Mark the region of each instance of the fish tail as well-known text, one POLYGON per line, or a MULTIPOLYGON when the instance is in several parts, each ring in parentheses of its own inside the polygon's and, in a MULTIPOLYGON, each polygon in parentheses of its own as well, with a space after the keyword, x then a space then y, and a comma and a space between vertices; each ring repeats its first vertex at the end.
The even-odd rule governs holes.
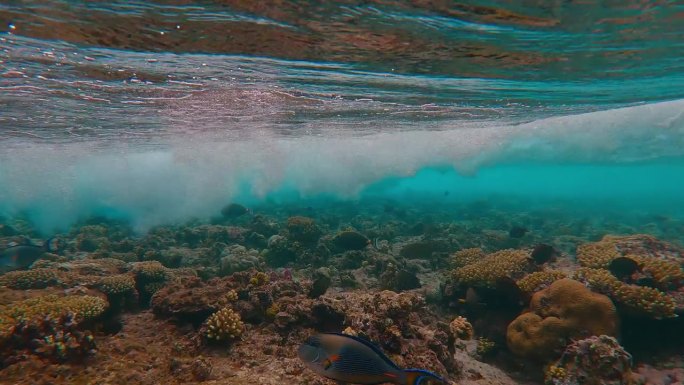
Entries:
POLYGON ((59 251, 59 247, 60 247, 59 243, 59 239, 55 237, 50 237, 52 238, 49 238, 44 242, 43 247, 47 252, 51 253, 59 251))
POLYGON ((442 378, 436 374, 426 370, 420 369, 404 369, 405 376, 406 380, 405 385, 419 385, 424 380, 428 379, 438 384, 447 384, 446 380, 442 378))

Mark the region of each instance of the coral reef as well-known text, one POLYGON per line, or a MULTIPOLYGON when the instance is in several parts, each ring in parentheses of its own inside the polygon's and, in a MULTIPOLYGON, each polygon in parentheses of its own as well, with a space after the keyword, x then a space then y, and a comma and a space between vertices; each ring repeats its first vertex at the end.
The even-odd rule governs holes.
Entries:
POLYGON ((473 327, 467 319, 461 316, 457 316, 449 325, 449 329, 452 335, 456 338, 464 340, 469 340, 473 338, 474 332, 473 327))
POLYGON ((298 216, 288 218, 286 227, 289 235, 289 238, 295 241, 305 243, 316 243, 322 234, 322 232, 313 219, 308 217, 298 216))
POLYGON ((532 293, 539 291, 546 288, 554 282, 561 279, 566 278, 566 274, 564 272, 552 270, 547 270, 530 273, 516 282, 518 286, 523 292, 532 293))
POLYGON ((97 285, 98 289, 109 296, 112 296, 130 293, 135 291, 135 287, 136 283, 134 277, 128 274, 120 274, 99 278, 97 285))
POLYGON ((58 274, 53 269, 47 268, 36 268, 31 270, 21 271, 12 271, 0 276, 0 286, 6 286, 13 289, 35 289, 44 288, 58 283, 58 274))
POLYGON ((455 281, 464 286, 484 287, 495 288, 498 280, 502 278, 517 278, 523 276, 528 272, 534 269, 533 265, 529 257, 529 252, 524 250, 520 250, 506 249, 490 254, 472 263, 466 265, 453 271, 453 277, 455 281))
MULTIPOLYGON (((506 214, 490 207, 491 202, 436 211, 416 202, 399 208, 351 204, 347 207, 256 207, 242 214, 156 227, 145 234, 135 234, 126 223, 93 217, 62 235, 66 247, 35 262, 31 270, 0 274, 0 383, 68 384, 85 383, 134 384, 258 383, 268 385, 291 383, 326 385, 330 382, 305 369, 295 353, 299 344, 314 332, 342 332, 364 338, 381 347, 399 366, 429 369, 461 385, 540 384, 541 364, 547 364, 547 384, 631 383, 626 354, 609 335, 620 335, 637 362, 631 378, 639 384, 675 384, 682 379, 677 356, 681 334, 677 316, 684 311, 682 248, 647 235, 606 236, 599 242, 588 242, 609 233, 625 233, 647 228, 675 243, 684 225, 671 220, 627 227, 606 222, 573 220, 550 213, 506 214), (510 238, 509 229, 515 224, 530 230, 522 238, 510 238), (516 374, 512 380, 503 370, 516 374)), ((23 237, 39 238, 28 222, 16 220, 0 238, 0 249, 23 237)))
POLYGON ((534 359, 547 360, 557 356, 569 340, 592 335, 616 335, 618 319, 615 307, 609 298, 603 295, 592 292, 580 282, 568 279, 562 279, 555 282, 545 289, 534 294, 530 303, 530 311, 522 314, 509 325, 507 331, 507 343, 512 352, 518 355, 534 359))
POLYGON ((480 248, 467 248, 458 251, 452 255, 450 262, 453 268, 458 268, 475 263, 485 257, 486 253, 480 248))
POLYGON ((210 316, 205 323, 205 329, 203 333, 208 340, 221 341, 229 341, 239 337, 244 330, 244 325, 237 313, 228 307, 225 307, 210 316))
POLYGON ((560 359, 545 370, 545 383, 549 385, 581 384, 586 385, 621 385, 634 383, 631 370, 632 358, 613 336, 599 335, 576 341, 566 347, 560 359))
POLYGON ((640 286, 627 284, 620 281, 607 270, 603 269, 581 268, 574 273, 574 279, 583 282, 593 290, 607 295, 624 308, 633 313, 647 315, 656 319, 674 317, 677 304, 675 300, 669 295, 654 288, 640 286))

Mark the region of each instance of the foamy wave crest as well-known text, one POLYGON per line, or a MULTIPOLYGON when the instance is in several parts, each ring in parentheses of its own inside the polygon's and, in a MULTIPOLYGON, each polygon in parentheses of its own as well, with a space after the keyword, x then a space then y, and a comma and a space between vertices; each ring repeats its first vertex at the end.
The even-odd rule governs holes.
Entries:
POLYGON ((427 167, 450 166, 464 174, 477 176, 478 168, 527 161, 571 163, 584 162, 610 162, 619 163, 684 155, 684 100, 540 120, 516 126, 464 128, 455 123, 446 124, 437 131, 409 131, 356 136, 323 129, 321 136, 276 136, 264 125, 242 133, 239 139, 213 134, 185 136, 179 132, 160 147, 150 150, 122 143, 95 151, 90 143, 50 144, 29 143, 0 150, 0 211, 11 215, 23 211, 46 231, 64 227, 85 216, 104 213, 130 218, 141 230, 153 225, 213 215, 224 204, 234 199, 252 202, 286 190, 304 198, 329 193, 342 199, 354 197, 368 185, 387 178, 408 177, 427 167))

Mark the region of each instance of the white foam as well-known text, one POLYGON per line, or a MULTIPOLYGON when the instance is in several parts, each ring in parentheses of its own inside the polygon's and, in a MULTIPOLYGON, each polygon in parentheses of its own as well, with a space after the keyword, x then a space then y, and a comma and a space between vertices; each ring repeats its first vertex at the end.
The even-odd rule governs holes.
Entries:
POLYGON ((322 135, 314 137, 286 137, 275 135, 267 123, 242 131, 240 135, 194 132, 191 137, 181 134, 165 139, 163 147, 151 150, 125 143, 94 151, 92 143, 49 144, 35 142, 0 149, 0 210, 10 214, 26 209, 45 231, 67 225, 98 210, 113 208, 122 215, 130 216, 141 230, 156 224, 210 216, 236 196, 261 198, 282 188, 291 188, 305 197, 328 192, 341 197, 352 197, 369 184, 390 176, 411 176, 423 167, 451 165, 461 172, 474 175, 481 165, 527 160, 563 162, 628 162, 653 158, 684 155, 684 100, 541 120, 516 126, 464 128, 455 123, 444 124, 441 131, 413 131, 357 136, 322 130, 322 135))

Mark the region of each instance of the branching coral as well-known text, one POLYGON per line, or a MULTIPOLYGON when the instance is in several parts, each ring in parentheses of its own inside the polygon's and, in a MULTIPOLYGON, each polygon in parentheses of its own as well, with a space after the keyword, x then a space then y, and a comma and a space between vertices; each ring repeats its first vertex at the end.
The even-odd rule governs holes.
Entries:
POLYGON ((483 258, 477 261, 460 268, 455 269, 453 273, 453 278, 460 284, 465 286, 486 287, 495 287, 497 280, 504 278, 516 278, 523 275, 531 269, 533 265, 529 257, 529 251, 521 250, 506 249, 490 254, 483 258))
POLYGON ((53 269, 45 268, 38 268, 24 271, 12 271, 0 276, 0 286, 6 286, 13 289, 20 289, 22 290, 44 288, 58 283, 58 277, 53 269))
POLYGON ((574 278, 588 285, 591 289, 609 296, 619 304, 634 312, 645 314, 657 319, 675 317, 676 302, 671 296, 654 288, 631 285, 620 281, 608 271, 604 269, 581 268, 575 273, 574 278))
POLYGON ((566 277, 566 274, 560 271, 547 270, 545 271, 534 272, 529 274, 517 281, 517 285, 523 292, 530 293, 534 293, 547 287, 558 280, 566 277))
POLYGON ((476 262, 485 257, 486 253, 480 248, 467 248, 458 251, 451 256, 450 263, 453 268, 459 268, 476 262))
POLYGON ((244 329, 244 325, 240 318, 239 314, 232 310, 231 308, 225 307, 210 316, 207 320, 204 334, 208 340, 223 341, 232 340, 238 338, 242 333, 244 329))
POLYGON ((0 308, 0 365, 4 359, 22 350, 32 348, 31 352, 45 357, 62 361, 89 353, 94 346, 91 333, 81 331, 80 326, 85 321, 89 321, 101 316, 109 304, 99 297, 87 296, 72 296, 60 297, 53 295, 49 295, 25 300, 9 304, 0 308))
POLYGON ((119 295, 129 293, 135 290, 135 281, 133 277, 127 274, 120 274, 100 278, 97 284, 98 289, 104 293, 108 295, 119 295))
POLYGON ((599 242, 582 244, 577 247, 577 260, 583 267, 600 268, 607 268, 612 260, 620 256, 620 254, 616 248, 613 238, 605 237, 599 242))

